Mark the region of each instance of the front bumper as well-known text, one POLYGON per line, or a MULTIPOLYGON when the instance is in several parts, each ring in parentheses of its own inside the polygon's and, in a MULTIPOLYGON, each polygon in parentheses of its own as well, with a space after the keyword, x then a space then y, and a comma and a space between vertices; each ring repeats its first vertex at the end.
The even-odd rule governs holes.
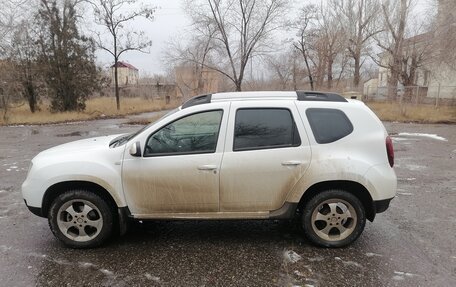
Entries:
POLYGON ((30 211, 31 212, 36 215, 41 217, 45 217, 47 216, 43 215, 42 209, 38 207, 29 206, 27 203, 28 202, 24 199, 25 204, 30 211))

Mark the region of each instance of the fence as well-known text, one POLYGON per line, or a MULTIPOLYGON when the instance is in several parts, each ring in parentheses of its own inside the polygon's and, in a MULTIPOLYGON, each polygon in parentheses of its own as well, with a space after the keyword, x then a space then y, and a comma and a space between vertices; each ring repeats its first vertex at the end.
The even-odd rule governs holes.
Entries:
POLYGON ((363 97, 367 100, 381 101, 384 100, 396 100, 402 103, 425 104, 432 104, 436 106, 443 105, 456 105, 456 86, 445 86, 438 85, 434 86, 406 86, 398 87, 396 95, 389 96, 389 89, 385 86, 370 86, 364 87, 363 97))

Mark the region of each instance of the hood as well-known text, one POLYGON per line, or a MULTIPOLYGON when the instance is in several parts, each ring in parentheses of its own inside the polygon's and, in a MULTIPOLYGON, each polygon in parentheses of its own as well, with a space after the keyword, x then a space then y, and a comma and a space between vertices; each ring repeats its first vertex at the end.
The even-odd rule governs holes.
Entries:
POLYGON ((79 140, 67 143, 53 147, 42 152, 39 154, 48 154, 46 155, 57 153, 67 153, 65 154, 71 153, 88 151, 96 149, 109 149, 109 143, 115 138, 120 136, 120 133, 115 135, 104 136, 85 139, 79 140))

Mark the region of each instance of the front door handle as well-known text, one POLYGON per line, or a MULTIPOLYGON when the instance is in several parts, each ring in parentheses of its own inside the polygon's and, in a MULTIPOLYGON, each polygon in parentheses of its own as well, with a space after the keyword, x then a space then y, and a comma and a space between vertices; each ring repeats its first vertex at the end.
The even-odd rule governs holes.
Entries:
POLYGON ((282 165, 285 166, 297 166, 302 164, 302 162, 300 161, 295 160, 292 160, 288 161, 282 162, 282 165))
POLYGON ((216 170, 217 168, 217 166, 215 165, 200 165, 202 166, 198 166, 197 169, 200 170, 216 170))

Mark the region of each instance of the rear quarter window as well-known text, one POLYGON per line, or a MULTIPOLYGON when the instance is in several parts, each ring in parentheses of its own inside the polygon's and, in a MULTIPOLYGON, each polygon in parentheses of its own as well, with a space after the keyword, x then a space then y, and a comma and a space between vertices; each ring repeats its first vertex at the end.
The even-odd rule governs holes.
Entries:
POLYGON ((336 109, 314 108, 310 108, 306 110, 306 115, 317 143, 321 144, 325 144, 334 142, 348 135, 353 132, 353 126, 348 118, 345 113, 340 110, 336 109))

